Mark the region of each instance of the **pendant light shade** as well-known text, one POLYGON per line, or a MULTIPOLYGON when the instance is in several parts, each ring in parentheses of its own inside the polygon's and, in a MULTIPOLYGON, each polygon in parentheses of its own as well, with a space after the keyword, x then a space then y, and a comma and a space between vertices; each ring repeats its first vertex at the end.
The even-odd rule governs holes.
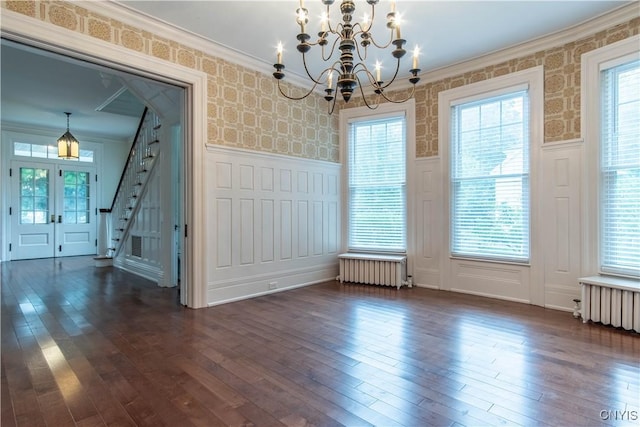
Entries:
POLYGON ((57 142, 58 148, 58 157, 66 159, 79 159, 79 143, 77 139, 70 133, 69 128, 69 117, 72 113, 66 112, 65 113, 67 116, 67 129, 65 133, 59 138, 57 142))

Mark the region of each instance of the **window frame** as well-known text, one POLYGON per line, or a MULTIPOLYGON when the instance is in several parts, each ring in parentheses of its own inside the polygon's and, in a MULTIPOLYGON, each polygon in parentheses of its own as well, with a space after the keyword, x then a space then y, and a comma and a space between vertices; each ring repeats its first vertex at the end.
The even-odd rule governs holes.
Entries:
MULTIPOLYGON (((459 134, 455 131, 451 131, 449 143, 451 147, 449 159, 449 188, 451 201, 450 208, 451 215, 450 220, 450 252, 452 257, 504 261, 525 264, 529 262, 531 236, 530 229, 530 206, 531 202, 530 191, 531 187, 530 182, 531 173, 530 162, 530 133, 527 132, 524 150, 526 154, 526 170, 519 174, 482 175, 471 178, 462 176, 455 173, 458 168, 453 166, 458 157, 453 155, 454 149, 459 151, 459 145, 463 142, 459 141, 459 134), (522 181, 520 185, 522 188, 526 182, 526 191, 522 191, 527 199, 524 203, 526 211, 526 224, 523 230, 527 234, 523 242, 525 247, 523 256, 500 254, 495 251, 491 253, 483 253, 466 251, 461 251, 456 248, 456 243, 460 243, 460 238, 455 236, 456 226, 455 219, 458 208, 456 204, 456 184, 489 180, 495 177, 496 189, 500 179, 504 179, 506 175, 507 179, 519 176, 522 181)), ((529 110, 528 85, 523 86, 516 86, 495 92, 488 93, 485 97, 471 101, 464 99, 459 102, 453 102, 450 108, 451 127, 464 132, 469 130, 460 128, 458 116, 463 113, 458 108, 471 108, 475 105, 481 107, 490 103, 501 102, 509 98, 514 98, 521 94, 527 104, 522 106, 527 115, 523 120, 522 124, 528 132, 531 115, 529 110)), ((501 120, 500 125, 500 131, 504 130, 501 120)), ((490 235, 495 237, 495 232, 490 235)))
POLYGON ((342 219, 342 237, 341 242, 342 252, 349 252, 349 160, 348 152, 349 138, 349 125, 354 121, 363 121, 381 119, 401 115, 405 116, 405 159, 406 163, 405 226, 405 238, 406 246, 405 251, 367 250, 357 249, 350 252, 367 253, 377 253, 409 255, 413 252, 414 243, 413 210, 414 189, 413 165, 415 161, 415 102, 413 98, 403 103, 388 103, 380 104, 374 111, 366 107, 347 108, 341 110, 339 118, 340 126, 340 156, 342 168, 342 219))
POLYGON ((602 82, 601 75, 602 71, 640 58, 640 34, 583 54, 581 64, 581 97, 582 101, 581 116, 581 130, 584 138, 585 154, 586 159, 583 174, 583 246, 583 263, 582 272, 583 276, 598 275, 614 276, 623 278, 629 277, 637 280, 639 276, 631 275, 623 272, 609 271, 603 271, 601 259, 602 213, 601 162, 601 139, 603 124, 601 111, 602 105, 602 82))
MULTIPOLYGON (((541 265, 538 239, 533 238, 539 236, 540 210, 535 201, 539 199, 539 181, 542 175, 538 173, 539 165, 539 152, 543 142, 544 116, 544 73, 542 65, 531 68, 440 92, 438 104, 439 118, 438 116, 439 143, 443 176, 442 184, 443 188, 443 236, 448 253, 442 260, 466 260, 526 266, 541 265), (517 260, 505 257, 485 256, 469 256, 453 253, 452 224, 452 215, 451 160, 452 122, 453 106, 516 92, 528 87, 529 107, 529 251, 528 260, 517 260)), ((447 267, 443 265, 445 272, 447 267)))

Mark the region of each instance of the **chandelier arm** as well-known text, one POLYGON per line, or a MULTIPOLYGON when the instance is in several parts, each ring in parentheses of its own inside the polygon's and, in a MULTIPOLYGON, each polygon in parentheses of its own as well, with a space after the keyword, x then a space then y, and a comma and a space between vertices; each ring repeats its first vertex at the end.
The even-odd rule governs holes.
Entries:
POLYGON ((331 115, 332 115, 335 109, 336 104, 337 96, 334 96, 331 101, 328 102, 328 114, 331 115))
MULTIPOLYGON (((374 75, 371 72, 366 66, 364 63, 359 63, 354 69, 354 70, 360 66, 362 68, 356 71, 355 70, 355 74, 364 73, 366 75, 370 85, 376 89, 380 89, 382 88, 375 79, 374 75)), ((360 84, 360 82, 358 79, 358 83, 360 84)))
POLYGON ((382 89, 384 89, 390 86, 396 79, 397 78, 400 66, 401 59, 399 58, 398 58, 396 67, 395 72, 393 76, 390 81, 386 84, 382 86, 382 89))
MULTIPOLYGON (((367 47, 363 46, 362 47, 364 50, 364 56, 362 55, 361 54, 360 50, 361 46, 359 43, 355 43, 356 53, 360 61, 366 61, 367 57, 368 50, 367 47)), ((355 39, 355 34, 354 37, 355 39)))
POLYGON ((380 95, 387 101, 391 103, 395 103, 398 104, 403 103, 407 101, 413 97, 415 92, 415 84, 412 88, 411 92, 405 99, 399 100, 395 100, 390 98, 386 96, 384 92, 381 92, 380 95))
POLYGON ((389 47, 392 43, 394 39, 393 38, 393 34, 394 30, 392 28, 390 31, 390 36, 389 40, 386 44, 382 45, 383 44, 378 44, 374 38, 372 34, 369 39, 373 45, 377 47, 379 49, 385 49, 389 47))
POLYGON ((330 14, 330 4, 327 4, 326 6, 326 10, 327 22, 328 32, 333 34, 337 34, 337 28, 334 30, 331 25, 330 14))
POLYGON ((373 4, 371 4, 371 17, 369 23, 369 27, 368 25, 367 32, 368 32, 372 29, 373 25, 373 22, 375 22, 375 5, 373 4))
POLYGON ((321 74, 318 76, 318 80, 315 79, 311 74, 307 66, 306 58, 306 54, 304 53, 303 52, 302 56, 304 68, 309 79, 313 81, 314 83, 312 90, 319 84, 321 84, 320 80, 319 80, 322 75, 327 71, 327 69, 323 70, 321 74))
POLYGON ((381 96, 387 101, 393 103, 403 103, 412 98, 415 92, 415 85, 412 86, 411 92, 406 98, 401 100, 397 100, 387 97, 384 91, 380 90, 388 86, 381 86, 375 81, 374 77, 371 72, 367 69, 365 65, 362 65, 362 68, 355 72, 361 94, 365 103, 370 109, 374 109, 378 107, 373 108, 369 106, 360 80, 357 74, 364 73, 369 80, 370 85, 373 87, 377 94, 381 96))
POLYGON ((306 93, 303 95, 299 97, 291 96, 285 93, 282 88, 279 80, 278 79, 277 83, 278 89, 281 95, 288 99, 292 100, 296 100, 296 101, 305 99, 306 98, 314 91, 317 85, 318 84, 314 84, 312 88, 306 93))
POLYGON ((324 47, 323 45, 322 58, 324 62, 328 61, 333 55, 336 49, 337 44, 340 39, 339 38, 335 38, 333 42, 333 44, 330 53, 326 58, 325 56, 324 51, 324 47))
POLYGON ((379 104, 380 103, 371 104, 369 103, 365 94, 364 91, 363 87, 358 76, 356 75, 355 75, 362 98, 365 105, 365 106, 371 110, 374 110, 378 108, 379 104))

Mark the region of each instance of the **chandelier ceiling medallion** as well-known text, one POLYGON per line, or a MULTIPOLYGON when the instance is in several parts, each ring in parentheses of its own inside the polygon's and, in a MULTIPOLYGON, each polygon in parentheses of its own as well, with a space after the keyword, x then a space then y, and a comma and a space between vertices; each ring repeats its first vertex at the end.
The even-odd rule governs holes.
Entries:
POLYGON ((386 26, 389 30, 390 36, 386 44, 379 44, 371 32, 379 0, 365 0, 370 6, 370 18, 366 13, 361 22, 354 22, 355 0, 341 0, 340 7, 343 21, 334 26, 330 19, 330 11, 334 0, 321 0, 327 9, 320 20, 320 28, 317 41, 311 42, 311 36, 306 32, 309 21, 309 12, 304 6, 304 0, 300 0, 296 21, 300 28, 300 32, 296 37, 298 41, 297 50, 301 53, 305 71, 312 84, 308 92, 299 97, 292 96, 284 92, 279 82, 285 77, 283 59, 283 45, 278 45, 274 76, 277 80, 280 93, 288 99, 299 100, 306 98, 319 86, 324 86, 325 98, 328 102, 330 115, 334 111, 337 91, 346 103, 358 88, 366 106, 371 109, 375 109, 382 99, 389 102, 402 103, 413 97, 416 83, 420 80, 418 64, 419 48, 414 48, 410 81, 412 89, 406 99, 399 100, 387 97, 385 91, 397 78, 402 58, 406 52, 403 47, 407 41, 401 38, 400 17, 396 10, 395 1, 390 1, 390 10, 386 15, 386 26), (395 47, 390 53, 396 62, 394 76, 387 82, 381 81, 381 63, 377 60, 372 70, 367 64, 369 50, 375 47, 382 52, 393 45, 395 47), (315 77, 308 68, 307 55, 314 46, 320 46, 323 62, 330 64, 315 77), (372 90, 365 93, 365 85, 372 90))

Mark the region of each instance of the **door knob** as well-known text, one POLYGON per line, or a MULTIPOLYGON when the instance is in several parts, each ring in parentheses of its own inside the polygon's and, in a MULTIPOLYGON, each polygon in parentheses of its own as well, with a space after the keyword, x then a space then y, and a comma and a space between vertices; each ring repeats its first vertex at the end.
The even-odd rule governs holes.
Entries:
POLYGON ((58 223, 62 223, 62 215, 58 215, 58 223))
POLYGON ((53 214, 51 214, 50 221, 51 223, 55 223, 55 215, 53 214))

